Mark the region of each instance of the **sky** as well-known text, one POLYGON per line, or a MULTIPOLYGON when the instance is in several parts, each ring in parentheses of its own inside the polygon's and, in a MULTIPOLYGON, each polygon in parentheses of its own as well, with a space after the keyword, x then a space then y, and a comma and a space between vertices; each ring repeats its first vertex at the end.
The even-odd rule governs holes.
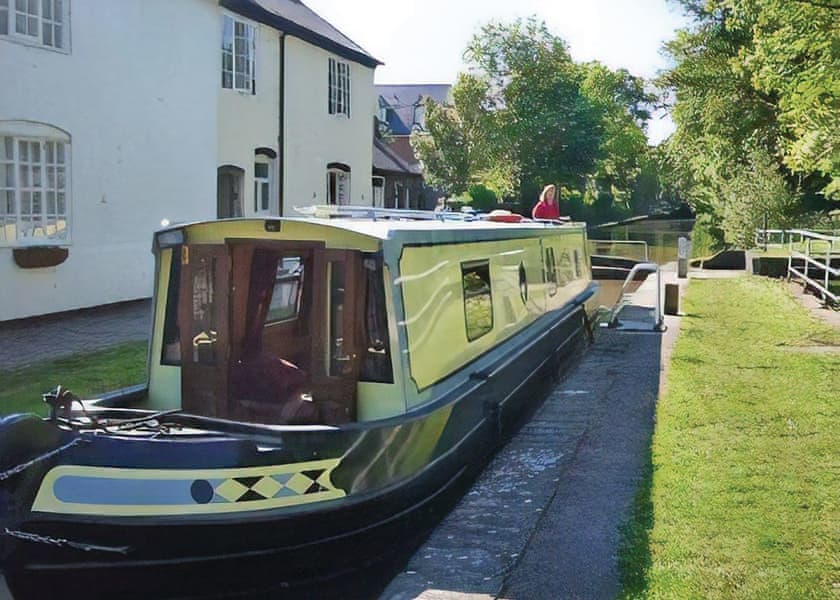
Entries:
MULTIPOLYGON (((424 0, 303 0, 303 2, 386 65, 376 68, 375 83, 453 83, 458 72, 464 70, 462 54, 470 39, 483 23, 493 20, 509 21, 534 15, 544 20, 551 31, 566 41, 573 59, 580 61, 598 60, 613 69, 625 68, 635 75, 650 78, 670 65, 660 51, 663 43, 674 36, 674 31, 688 22, 674 2, 662 0, 424 0)), ((667 115, 658 115, 648 124, 648 136, 652 143, 658 143, 673 130, 673 123, 667 115)))

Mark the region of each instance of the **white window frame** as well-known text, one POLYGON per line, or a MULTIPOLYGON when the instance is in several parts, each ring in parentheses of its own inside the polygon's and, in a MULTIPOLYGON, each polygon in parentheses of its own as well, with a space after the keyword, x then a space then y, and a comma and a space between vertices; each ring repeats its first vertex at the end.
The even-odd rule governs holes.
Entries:
POLYGON ((0 203, 0 246, 65 245, 70 244, 71 214, 71 140, 67 134, 46 125, 11 123, 0 123, 0 203), (27 146, 27 159, 22 158, 22 145, 27 146), (33 148, 37 148, 37 160, 33 159, 33 148), (22 212, 25 201, 30 211, 22 212), (10 144, 12 152, 11 156, 6 155, 10 144), (59 156, 63 151, 63 159, 59 161, 59 156))
POLYGON ((351 204, 351 187, 351 171, 338 168, 328 168, 326 179, 326 194, 327 204, 332 205, 347 205, 351 204), (334 198, 331 193, 331 179, 335 178, 336 197, 334 198))
POLYGON ((231 89, 246 94, 256 95, 256 48, 257 26, 253 23, 229 14, 223 13, 222 18, 221 45, 221 84, 223 89, 231 89), (238 67, 238 54, 239 50, 244 50, 244 63, 238 67), (237 26, 243 28, 244 35, 238 35, 237 26))
POLYGON ((273 185, 273 160, 266 156, 260 155, 256 155, 254 163, 254 184, 253 188, 254 192, 254 213, 260 215, 270 214, 271 212, 273 185), (265 165, 267 174, 265 177, 258 177, 256 171, 258 165, 265 165))
POLYGON ((345 61, 330 57, 328 63, 328 110, 329 114, 350 119, 351 115, 350 107, 351 99, 351 74, 350 63, 345 61))
POLYGON ((0 0, 0 40, 4 39, 22 44, 56 51, 68 54, 70 47, 70 0, 0 0), (21 23, 26 31, 21 32, 17 29, 21 23), (60 37, 60 43, 56 44, 56 32, 60 37), (49 41, 45 38, 49 31, 49 41), (49 11, 49 17, 44 15, 49 11))

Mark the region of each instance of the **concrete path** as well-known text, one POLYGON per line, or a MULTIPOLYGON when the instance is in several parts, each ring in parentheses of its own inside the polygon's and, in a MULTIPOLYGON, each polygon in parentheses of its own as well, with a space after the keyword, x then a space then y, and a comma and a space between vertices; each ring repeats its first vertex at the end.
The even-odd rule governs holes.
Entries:
MULTIPOLYGON (((654 422, 654 411, 666 363, 678 329, 679 317, 665 317, 665 333, 649 331, 600 330, 596 342, 565 380, 553 391, 532 420, 502 449, 453 512, 445 519, 380 597, 385 600, 469 600, 489 598, 532 599, 585 598, 613 598, 619 590, 618 562, 619 528, 625 521, 647 461, 654 422)), ((643 306, 655 303, 655 287, 643 286, 637 304, 643 306)), ((671 269, 664 274, 664 282, 677 281, 671 269)))
POLYGON ((37 363, 83 352, 100 350, 127 342, 147 340, 151 326, 151 301, 147 299, 64 313, 0 323, 0 370, 21 368, 37 363))

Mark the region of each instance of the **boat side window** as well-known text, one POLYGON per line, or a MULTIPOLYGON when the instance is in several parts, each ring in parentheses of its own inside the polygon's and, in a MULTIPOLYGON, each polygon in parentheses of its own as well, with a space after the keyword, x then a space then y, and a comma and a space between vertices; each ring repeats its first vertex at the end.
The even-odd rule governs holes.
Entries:
POLYGON ((183 246, 178 245, 172 248, 172 254, 169 279, 167 290, 167 300, 164 320, 163 339, 160 364, 164 365, 181 366, 180 330, 178 320, 178 309, 180 290, 182 251, 183 246))
POLYGON ((489 260, 461 263, 466 334, 469 341, 475 341, 491 331, 493 326, 492 295, 490 277, 489 260))
POLYGON ((384 383, 393 383, 393 374, 390 351, 384 280, 381 256, 373 254, 365 254, 363 260, 366 290, 365 296, 364 323, 366 349, 360 370, 360 380, 364 381, 384 383))
POLYGON ((553 296, 557 293, 558 281, 556 263, 554 248, 549 247, 545 249, 544 267, 545 269, 545 280, 548 284, 548 295, 553 296))
POLYGON ((295 320, 299 314, 304 275, 304 264, 300 256, 283 256, 277 263, 275 280, 265 323, 266 326, 277 323, 295 320))

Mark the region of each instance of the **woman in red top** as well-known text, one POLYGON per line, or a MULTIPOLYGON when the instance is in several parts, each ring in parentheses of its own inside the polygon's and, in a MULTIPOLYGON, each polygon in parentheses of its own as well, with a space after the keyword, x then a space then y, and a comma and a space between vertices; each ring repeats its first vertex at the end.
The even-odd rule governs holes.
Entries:
POLYGON ((534 207, 532 211, 532 218, 537 219, 559 219, 560 215, 559 210, 559 206, 555 198, 556 192, 556 188, 554 184, 549 184, 543 189, 538 202, 534 207))

